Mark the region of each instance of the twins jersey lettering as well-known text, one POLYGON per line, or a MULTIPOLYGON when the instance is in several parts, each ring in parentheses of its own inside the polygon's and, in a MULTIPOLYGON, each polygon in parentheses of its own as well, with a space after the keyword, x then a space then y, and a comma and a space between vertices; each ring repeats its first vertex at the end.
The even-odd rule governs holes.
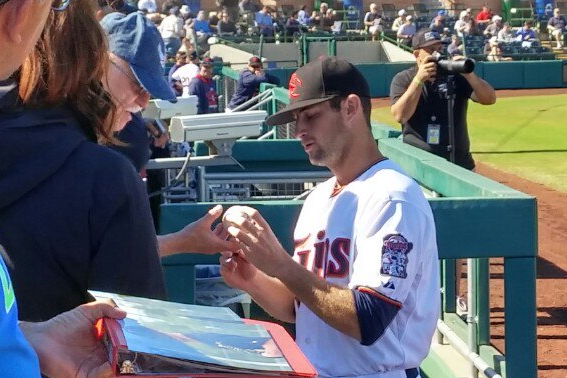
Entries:
POLYGON ((427 354, 439 314, 439 290, 438 257, 434 221, 430 207, 419 186, 394 163, 388 160, 376 164, 333 196, 334 178, 320 184, 306 200, 297 223, 294 235, 295 241, 294 260, 315 274, 333 284, 374 293, 386 302, 401 308, 382 336, 373 344, 367 347, 327 325, 304 305, 296 302, 296 323, 297 343, 322 377, 406 377, 405 369, 418 367, 427 354))

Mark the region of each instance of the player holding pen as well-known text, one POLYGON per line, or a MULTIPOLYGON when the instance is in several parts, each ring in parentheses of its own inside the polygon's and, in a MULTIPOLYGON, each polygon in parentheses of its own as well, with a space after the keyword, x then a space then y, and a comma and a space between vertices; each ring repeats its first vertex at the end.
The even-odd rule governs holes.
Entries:
POLYGON ((370 130, 370 96, 368 84, 360 72, 347 61, 335 58, 315 60, 292 74, 289 86, 290 105, 266 120, 269 126, 295 121, 295 135, 300 141, 313 164, 327 166, 336 176, 317 186, 306 200, 295 228, 295 248, 293 258, 284 250, 267 223, 256 210, 245 207, 233 207, 225 213, 224 223, 228 231, 240 244, 242 251, 237 254, 225 253, 221 258, 221 273, 228 284, 246 291, 269 313, 280 320, 296 323, 296 342, 322 377, 332 376, 396 378, 418 377, 420 364, 427 354, 439 313, 439 290, 438 257, 434 222, 431 210, 418 185, 395 164, 382 156, 370 130))

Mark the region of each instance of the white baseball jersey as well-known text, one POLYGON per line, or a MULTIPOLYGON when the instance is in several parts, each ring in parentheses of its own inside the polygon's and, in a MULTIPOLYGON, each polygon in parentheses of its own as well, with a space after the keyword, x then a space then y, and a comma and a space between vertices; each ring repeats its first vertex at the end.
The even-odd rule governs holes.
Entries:
POLYGON ((178 68, 172 75, 172 79, 180 81, 183 87, 182 97, 189 97, 189 84, 194 77, 199 73, 200 69, 198 65, 192 63, 188 63, 178 68))
POLYGON ((296 302, 296 342, 322 377, 406 377, 405 369, 418 367, 428 353, 440 309, 438 258, 434 221, 430 206, 416 182, 408 176, 393 162, 385 160, 375 164, 338 193, 334 193, 335 177, 320 184, 306 200, 297 223, 294 235, 295 243, 294 260, 331 283, 350 288, 365 287, 381 299, 397 306, 400 310, 376 342, 367 346, 329 326, 304 305, 296 302))

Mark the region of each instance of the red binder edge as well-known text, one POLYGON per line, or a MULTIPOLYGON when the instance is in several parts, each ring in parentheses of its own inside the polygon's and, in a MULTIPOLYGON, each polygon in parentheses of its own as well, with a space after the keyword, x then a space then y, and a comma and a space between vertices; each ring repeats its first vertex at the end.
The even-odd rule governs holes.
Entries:
POLYGON ((263 326, 272 336, 272 338, 280 349, 296 375, 306 377, 313 377, 318 375, 316 371, 309 361, 301 351, 293 339, 282 326, 274 323, 249 319, 243 319, 244 322, 248 324, 257 324, 263 326))
MULTIPOLYGON (((293 374, 291 375, 285 373, 263 374, 255 374, 223 373, 191 374, 192 377, 205 377, 210 378, 214 377, 223 378, 246 377, 264 378, 285 377, 314 377, 318 375, 316 371, 284 328, 278 324, 250 319, 242 319, 245 323, 259 325, 263 327, 271 334, 272 338, 281 351, 293 370, 293 374)), ((111 361, 111 366, 116 378, 125 376, 118 373, 117 365, 118 361, 118 353, 119 349, 128 349, 127 344, 121 326, 117 320, 109 318, 102 318, 102 330, 97 323, 97 329, 99 336, 107 335, 112 346, 111 361)), ((177 375, 155 375, 164 378, 187 377, 187 374, 179 374, 177 375)), ((136 375, 126 375, 129 377, 139 377, 136 375)), ((148 377, 147 374, 142 377, 148 377)))
POLYGON ((103 318, 103 327, 102 334, 106 333, 109 339, 111 346, 112 350, 109 352, 111 360, 111 367, 116 377, 120 376, 118 372, 120 370, 117 368, 118 360, 118 353, 119 349, 127 349, 127 344, 121 326, 117 320, 109 318, 103 318))

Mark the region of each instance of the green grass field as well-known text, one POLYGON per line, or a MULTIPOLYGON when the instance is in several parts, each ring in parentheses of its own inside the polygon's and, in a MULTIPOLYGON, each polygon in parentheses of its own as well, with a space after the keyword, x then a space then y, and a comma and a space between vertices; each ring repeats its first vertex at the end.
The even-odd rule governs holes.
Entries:
MULTIPOLYGON (((476 160, 510 173, 567 193, 567 95, 548 95, 542 96, 511 97, 498 99, 494 106, 483 106, 470 101, 468 116, 469 133, 471 141, 471 150, 476 160)), ((373 121, 399 127, 390 114, 389 107, 373 109, 372 116, 373 121)))

